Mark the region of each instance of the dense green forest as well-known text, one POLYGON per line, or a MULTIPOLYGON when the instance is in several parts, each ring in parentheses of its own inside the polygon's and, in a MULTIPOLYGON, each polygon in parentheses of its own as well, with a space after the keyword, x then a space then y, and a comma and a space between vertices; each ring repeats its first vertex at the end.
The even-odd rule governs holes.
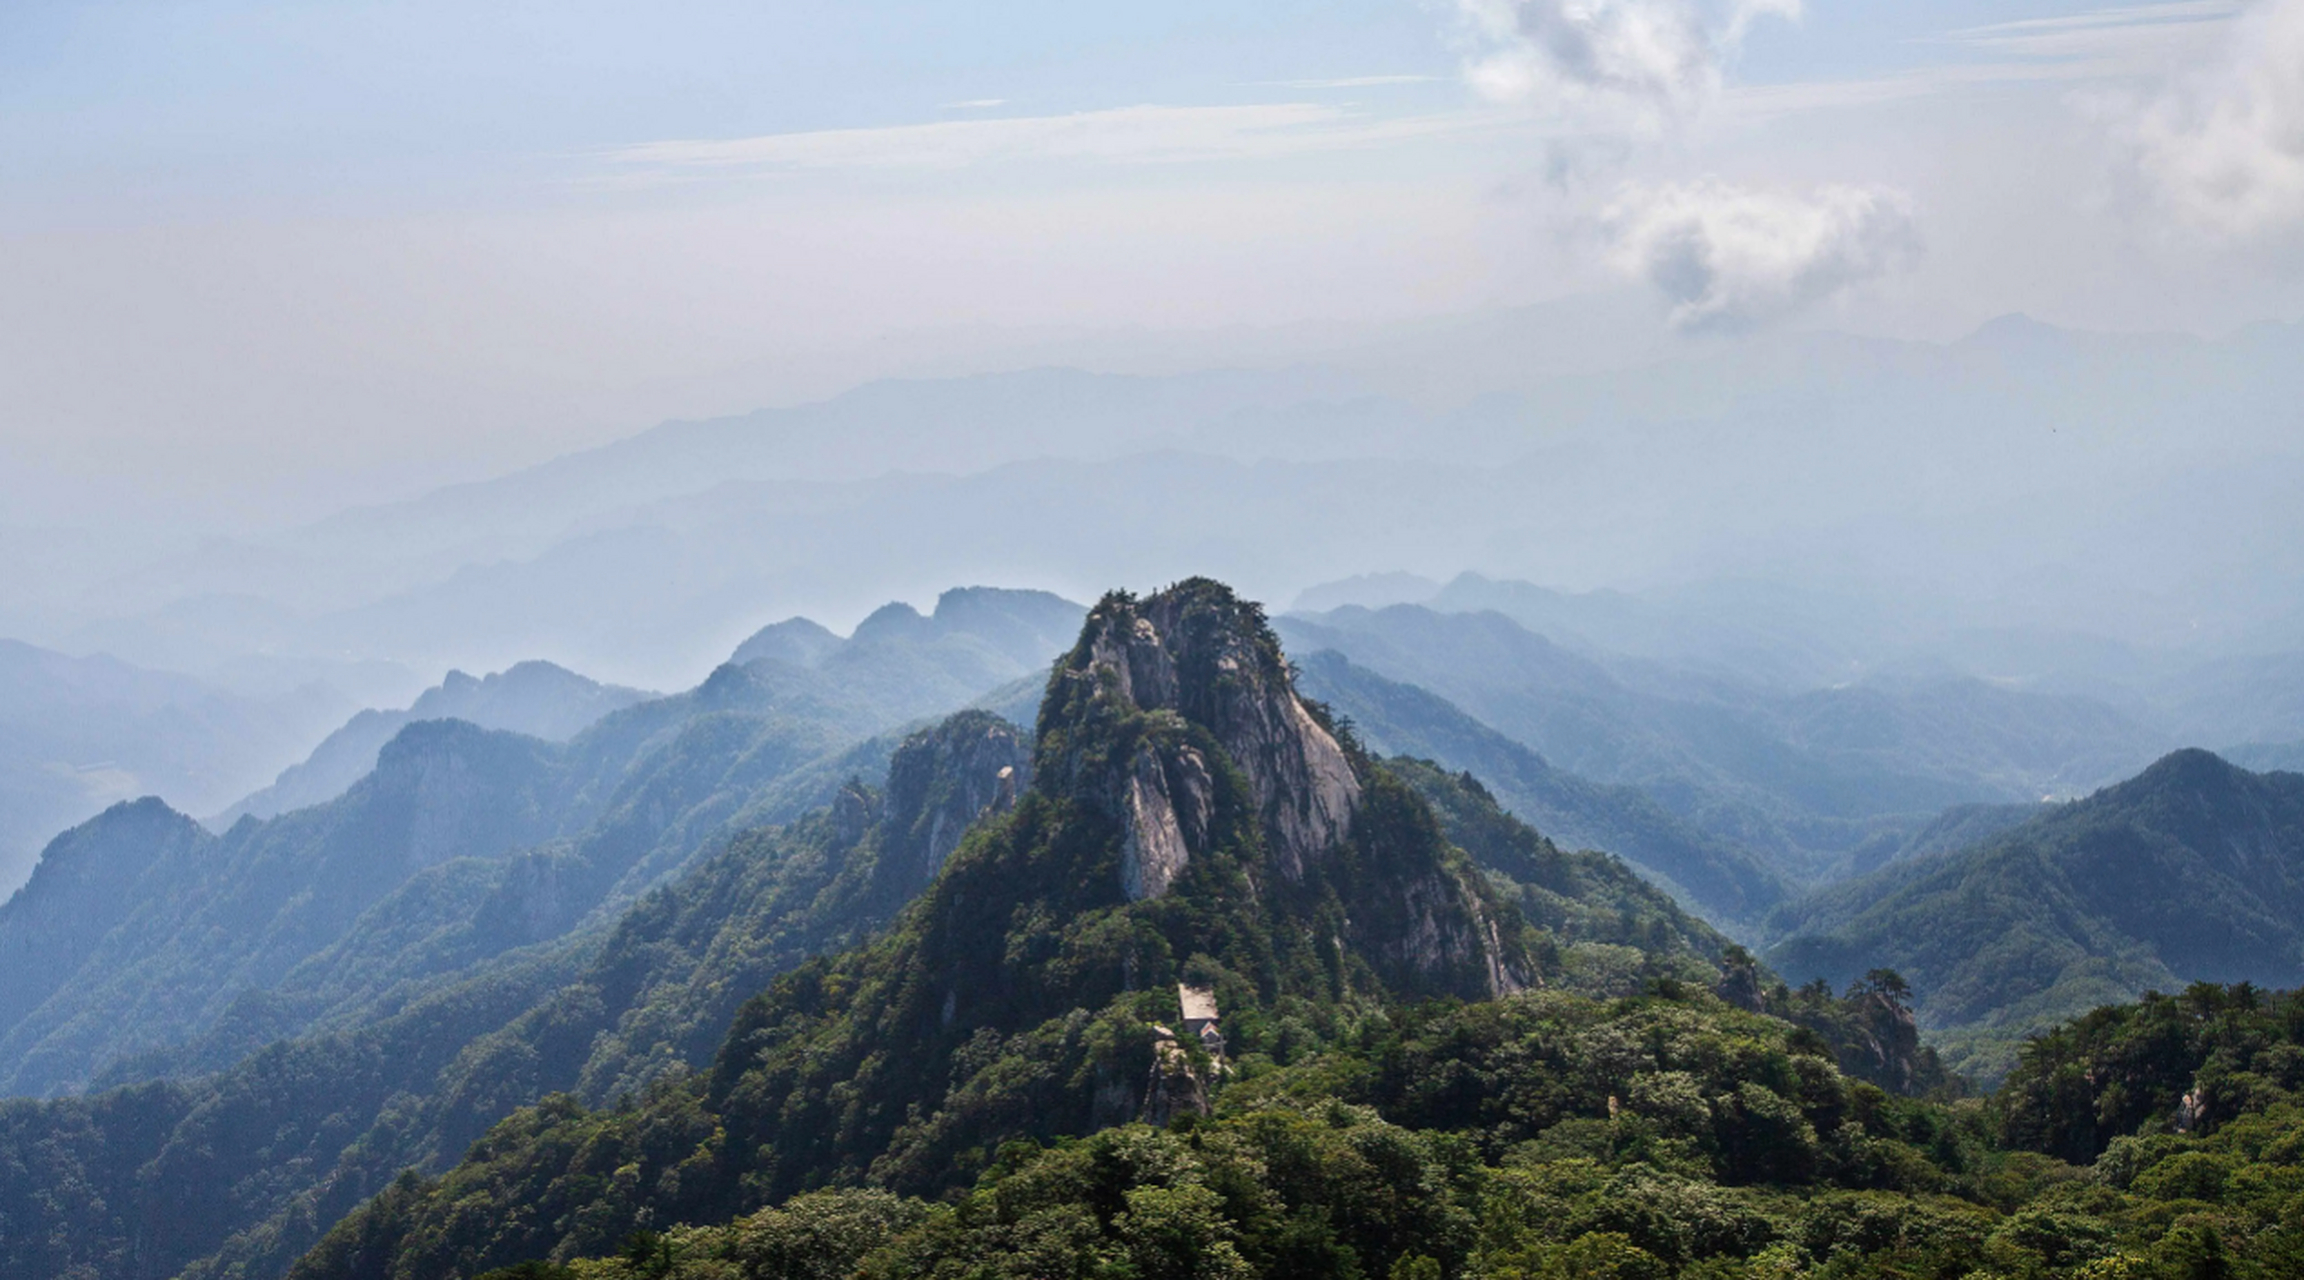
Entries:
MULTIPOLYGON (((1493 1002, 1425 1004, 1330 1026, 1333 1038, 1286 1064, 1244 1053, 1209 1116, 1116 1126, 1085 1136, 1003 1142, 974 1180, 935 1198, 904 1197, 870 1184, 830 1186, 717 1222, 660 1221, 594 1247, 496 1269, 500 1280, 748 1280, 793 1277, 1614 1277, 2052 1277, 2186 1280, 2304 1275, 2304 997, 2207 986, 2096 1014, 2040 1043, 1998 1096, 1953 1102, 1900 1097, 1837 1072, 1812 1034, 1693 989, 1610 1001, 1536 992, 1493 1002)), ((651 1162, 711 1130, 656 1128, 553 1103, 503 1124, 446 1180, 404 1179, 300 1266, 299 1276, 474 1275, 475 1244, 506 1217, 591 1210, 617 1195, 648 1201, 648 1179, 680 1169, 651 1162), (598 1166, 588 1202, 554 1202, 516 1176, 539 1143, 575 1144, 598 1166)))
MULTIPOLYGON (((941 1203, 1082 1157, 1100 1167, 1140 1116, 1206 1135, 1148 1139, 1151 1153, 1192 1150, 1211 1137, 1251 1162, 1215 1175, 1247 1186, 1255 1153, 1228 1135, 1304 1133, 1312 1188, 1331 1179, 1317 1165, 1372 1138, 1379 1161, 1350 1175, 1390 1210, 1294 1203, 1266 1178, 1278 1242, 1215 1226, 1216 1194, 1102 1171, 1116 1206, 1183 1196, 1162 1236, 1191 1253, 1236 1234, 1231 1262, 1277 1274, 1384 1274, 1395 1265, 1463 1268, 1467 1209, 1445 1201, 1484 1161, 1548 1136, 1589 1161, 1622 1157, 1607 1136, 1651 1110, 1663 1118, 1641 1144, 1684 1179, 1816 1180, 1852 1188, 1897 1185, 1958 1127, 1841 1067, 1914 1091, 1953 1089, 1918 1043, 1893 976, 1880 975, 1843 999, 1775 984, 1744 954, 1603 855, 1567 854, 1503 814, 1479 783, 1416 761, 1377 762, 1341 723, 1302 703, 1256 610, 1213 583, 1192 582, 1146 600, 1107 597, 1054 677, 1040 719, 1033 786, 1011 812, 978 826, 889 934, 864 948, 800 966, 742 1009, 710 1068, 604 1109, 561 1097, 515 1114, 437 1182, 406 1178, 333 1230, 297 1276, 431 1276, 629 1252, 645 1273, 727 1249, 664 1229, 721 1222, 790 1200, 863 1216, 829 1231, 877 1236, 941 1203), (1211 990, 1223 1008, 1224 1049, 1160 1040, 1157 1025, 1178 1023, 1178 980, 1211 990), (1323 827, 1323 798, 1346 797, 1351 823, 1323 827), (1182 855, 1147 887, 1159 849, 1182 855)), ((1095 1214, 1049 1206, 1072 1219, 1047 1243, 1083 1268, 1102 1266, 1095 1214)), ((916 1246, 1009 1256, 1033 1273, 1044 1244, 1002 1237, 916 1246)), ((890 1260, 899 1274, 934 1259, 890 1260)))
MULTIPOLYGON (((737 835, 609 918, 374 1003, 381 1016, 276 1043, 217 1073, 0 1106, 0 1275, 208 1280, 760 1280, 795 1276, 1370 1277, 2272 1277, 2304 1270, 2304 997, 2210 984, 2092 1012, 2021 1045, 2000 1088, 1982 1096, 1923 1045, 1914 982, 1885 965, 1795 986, 1610 854, 1564 849, 1507 811, 1509 793, 1458 767, 1371 752, 1353 718, 1306 698, 1258 607, 1197 579, 1149 597, 1107 596, 1048 680, 1032 736, 983 711, 838 758, 887 779, 832 786, 826 807, 737 835), (1216 1002, 1221 1036, 1191 1032, 1180 983, 1216 1002)), ((1415 691, 1338 669, 1377 731, 1494 748, 1415 691)), ((2119 811, 2226 833, 2196 801, 2216 771, 2184 759, 2119 811)), ((1649 821, 1602 790, 1562 791, 1531 755, 1506 777, 1599 814, 1649 821)), ((808 633, 776 632, 758 644, 814 662, 808 633)), ((2005 824, 1989 813, 1947 815, 1944 839, 2005 824)), ((709 742, 692 739, 680 771, 719 777, 709 742)), ((2257 820, 2278 852, 2278 808, 2256 805, 2257 820)))
POLYGON ((1029 751, 1021 731, 985 713, 969 712, 905 738, 892 755, 886 789, 850 782, 829 806, 788 825, 750 830, 673 882, 641 898, 612 925, 506 955, 356 1027, 276 1042, 223 1071, 61 1099, 0 1102, 0 1275, 276 1277, 330 1225, 406 1167, 447 1164, 511 1108, 559 1089, 603 1103, 709 1058, 738 1004, 807 956, 859 942, 925 885, 968 823, 1028 779, 1029 751))
POLYGON ((2129 1001, 2147 989, 2176 990, 2192 980, 2293 986, 2304 982, 2304 775, 2248 772, 2202 750, 2174 752, 2139 775, 2079 801, 2047 808, 2023 823, 1946 856, 1906 860, 1864 878, 1826 888, 1784 909, 1773 924, 1785 940, 1770 949, 1769 960, 1785 973, 1843 981, 1874 967, 1893 967, 1912 983, 1921 1017, 1961 1069, 1994 1080, 2011 1068, 2023 1038, 2102 1004, 2129 1001))

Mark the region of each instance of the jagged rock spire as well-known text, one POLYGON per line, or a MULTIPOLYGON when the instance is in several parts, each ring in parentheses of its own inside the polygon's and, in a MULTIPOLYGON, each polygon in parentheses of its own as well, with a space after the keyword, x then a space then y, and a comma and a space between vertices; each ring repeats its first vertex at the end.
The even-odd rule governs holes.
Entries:
POLYGON ((1281 651, 1258 606, 1211 579, 1193 578, 1140 600, 1120 591, 1106 596, 1092 612, 1073 651, 1057 666, 1042 713, 1041 733, 1064 748, 1058 760, 1044 763, 1097 797, 1125 827, 1122 880, 1131 899, 1163 895, 1195 851, 1206 849, 1215 791, 1211 763, 1183 729, 1193 725, 1209 734, 1249 785, 1274 869, 1291 882, 1334 850, 1347 836, 1362 786, 1346 750, 1297 695, 1281 651), (1124 759, 1093 758, 1067 730, 1097 719, 1124 720, 1141 718, 1124 759))

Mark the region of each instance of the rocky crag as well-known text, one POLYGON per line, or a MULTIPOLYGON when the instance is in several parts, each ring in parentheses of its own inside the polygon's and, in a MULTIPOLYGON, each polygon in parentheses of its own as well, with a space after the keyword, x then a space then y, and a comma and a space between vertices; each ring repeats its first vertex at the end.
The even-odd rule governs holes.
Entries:
POLYGON ((1516 991, 1532 972, 1522 922, 1444 834, 1430 805, 1294 689, 1289 668, 1259 609, 1214 581, 1191 580, 1141 600, 1118 592, 1100 602, 1050 679, 1038 720, 1032 777, 1010 811, 977 824, 886 938, 786 975, 740 1011, 711 1068, 629 1110, 600 1113, 563 1103, 515 1115, 436 1185, 397 1187, 339 1226, 295 1275, 468 1274, 529 1259, 602 1253, 637 1229, 720 1220, 816 1186, 868 1182, 915 1193, 972 1181, 1010 1140, 1087 1133, 1143 1115, 1159 1063, 1158 1025, 1180 1025, 1179 982, 1212 991, 1226 1011, 1228 1037, 1269 1051, 1310 1021, 1373 1015, 1398 1000, 1447 995, 1478 999, 1516 991), (484 1224, 462 1220, 457 1204, 470 1185, 530 1187, 529 1211, 484 1224))

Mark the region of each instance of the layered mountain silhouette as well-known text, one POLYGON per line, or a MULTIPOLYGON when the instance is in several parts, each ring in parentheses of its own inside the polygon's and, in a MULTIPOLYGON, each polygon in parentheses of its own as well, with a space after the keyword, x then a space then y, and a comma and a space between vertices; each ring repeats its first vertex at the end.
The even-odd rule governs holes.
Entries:
MULTIPOLYGON (((1284 616, 1277 625, 1296 649, 1330 648, 1387 677, 1429 688, 1559 767, 1601 783, 1638 786, 1683 822, 1719 842, 1754 851, 1787 880, 1809 882, 1879 865, 1948 806, 1977 803, 2017 803, 2083 792, 2139 769, 2154 757, 2161 735, 2110 705, 2084 697, 2019 691, 1938 669, 1891 673, 1826 687, 1779 686, 1698 666, 1663 664, 1571 650, 1494 611, 1448 612, 1416 604, 1377 610, 1347 606, 1318 616, 1284 616)), ((1526 595, 1459 581, 1448 590, 1459 603, 1526 595)), ((1634 634, 1639 611, 1626 606, 1616 626, 1634 634)), ((1711 897, 1706 907, 1735 915, 1734 903, 1711 897)))
MULTIPOLYGON (((482 680, 453 677, 407 712, 358 716, 254 808, 315 788, 357 760, 367 739, 401 721, 364 776, 335 798, 265 819, 244 815, 219 837, 151 799, 117 807, 57 839, 30 882, 0 910, 0 960, 24 965, 0 999, 0 1088, 35 1094, 142 1076, 219 1069, 264 1042, 362 1018, 364 1011, 503 951, 550 941, 598 914, 615 911, 736 831, 794 816, 829 797, 851 772, 883 770, 898 730, 1045 667, 1078 623, 1078 608, 1045 593, 954 590, 927 619, 898 604, 815 655, 829 670, 769 651, 767 640, 684 695, 643 699, 537 662, 482 680), (465 711, 550 732, 581 728, 566 743, 422 714, 465 711)), ((807 633, 798 620, 770 633, 807 633)))
MULTIPOLYGON (((1137 1116, 1167 1072, 1197 1075, 1196 1094, 1213 1068, 1164 1054, 1155 1023, 1177 1024, 1179 981, 1210 991, 1245 1044, 1261 1043, 1294 1019, 1434 995, 1487 1000, 1545 980, 1558 961, 1449 835, 1413 776, 1446 795, 1458 831, 1570 902, 1584 876, 1667 912, 1671 904, 1603 858, 1570 859, 1499 812, 1485 790, 1425 765, 1385 766, 1301 695, 1261 613, 1217 583, 1194 579, 1149 597, 1106 596, 1049 682, 1038 720, 1033 782, 1010 811, 973 832, 886 938, 792 972, 742 1009, 710 1069, 624 1113, 550 1107, 518 1117, 432 1192, 399 1187, 338 1228, 295 1274, 460 1273, 550 1255, 607 1251, 637 1224, 716 1220, 817 1184, 865 1179, 902 1191, 965 1185, 1011 1140, 1087 1133, 1137 1116), (524 1187, 529 1211, 479 1224, 452 1206, 470 1180, 524 1187), (601 1196, 601 1160, 631 1163, 636 1196, 601 1196)), ((1718 936, 1677 914, 1655 932, 1682 955, 1720 947, 1718 936)))
POLYGON ((1037 691, 1052 661, 1070 645, 1086 609, 1049 592, 975 587, 945 590, 928 616, 903 603, 891 603, 870 614, 845 638, 806 618, 794 618, 762 628, 739 646, 729 660, 791 696, 807 696, 825 704, 850 707, 859 727, 875 731, 966 703, 1002 686, 1021 685, 1037 691))
POLYGON ((1921 1017, 1955 1045, 1975 1045, 1977 1069, 1993 1075, 2006 1068, 2019 1035, 2100 1005, 2201 981, 2289 987, 2304 984, 2304 775, 2245 771, 2204 750, 2184 750, 2167 756, 2137 776, 2078 801, 2052 807, 1973 846, 1903 862, 1785 906, 1774 923, 1782 940, 1767 953, 1771 962, 1795 982, 1816 976, 1837 982, 1876 967, 1892 967, 1912 983, 1921 1017))
MULTIPOLYGON (((982 712, 964 713, 895 746, 886 789, 847 781, 828 804, 785 826, 747 829, 663 888, 541 946, 490 955, 428 984, 409 983, 325 1029, 273 1043, 210 1075, 137 1084, 55 1101, 0 1105, 0 1213, 12 1226, 0 1239, 0 1270, 11 1276, 278 1276, 332 1223, 407 1167, 451 1162, 505 1112, 559 1089, 602 1105, 708 1060, 738 1004, 806 956, 858 942, 919 891, 973 820, 1010 802, 1030 778, 1030 749, 1023 732, 982 712)), ((181 836, 187 822, 153 803, 135 815, 181 836)))
POLYGON ((101 654, 78 657, 9 640, 0 640, 0 895, 13 890, 28 876, 47 840, 122 800, 159 792, 190 812, 205 813, 221 808, 274 774, 355 705, 330 688, 314 684, 277 696, 254 697, 186 676, 132 665, 101 654))
POLYGON ((1755 920, 1793 893, 1789 882, 1750 849, 1696 828, 1633 787, 1602 785, 1555 768, 1535 752, 1477 720, 1443 698, 1417 686, 1388 680, 1327 649, 1301 659, 1300 686, 1347 717, 1371 750, 1429 758, 1449 768, 1477 775, 1514 814, 1568 846, 1604 850, 1630 861, 1718 920, 1755 920))
POLYGON ((423 720, 456 719, 484 728, 510 731, 551 741, 566 741, 608 713, 656 696, 639 690, 601 684, 548 662, 531 660, 478 678, 452 669, 439 685, 425 691, 405 710, 363 710, 321 742, 304 761, 282 772, 272 785, 246 797, 207 821, 214 830, 226 830, 243 816, 267 818, 334 799, 375 768, 380 751, 405 726, 423 720))
MULTIPOLYGON (((1382 764, 1298 693, 1256 608, 1213 583, 1194 582, 1143 600, 1107 598, 1047 683, 1036 743, 998 717, 972 710, 883 746, 847 750, 768 789, 814 787, 824 806, 776 826, 783 801, 759 801, 713 829, 735 832, 623 907, 598 906, 559 936, 511 949, 454 949, 501 913, 428 904, 514 901, 501 888, 537 882, 518 868, 601 845, 609 820, 538 852, 437 864, 360 916, 345 947, 306 961, 261 1001, 245 996, 172 1059, 226 1062, 210 1075, 152 1080, 170 1054, 115 1064, 106 1090, 0 1110, 0 1208, 15 1223, 0 1261, 10 1275, 273 1277, 402 1169, 448 1166, 505 1113, 564 1089, 539 1117, 654 1117, 705 1104, 763 1139, 687 1182, 697 1196, 760 1196, 775 1178, 826 1178, 868 1164, 929 1184, 964 1174, 994 1132, 1068 1132, 1135 1115, 1152 1055, 1148 1029, 1180 973, 1212 986, 1245 1045, 1388 1001, 1444 994, 1478 999, 1533 983, 1621 996, 1661 977, 1710 984, 1730 944, 1610 856, 1563 851, 1508 815, 1476 779, 1413 760, 1382 764), (259 1017, 413 953, 435 966, 305 1018, 302 1033, 229 1060, 259 1017), (473 882, 438 879, 453 864, 477 873, 473 882), (855 949, 893 917, 893 933, 855 949)), ((409 726, 346 798, 289 818, 348 827, 351 801, 379 796, 418 751, 525 752, 503 775, 551 786, 596 739, 657 742, 654 756, 684 761, 645 793, 669 799, 674 777, 721 778, 754 752, 751 666, 729 666, 693 694, 615 712, 565 747, 442 721, 409 726)), ((148 874, 195 846, 236 863, 186 818, 147 802, 74 834, 96 856, 55 858, 39 903, 72 901, 73 875, 148 874)), ((654 808, 632 792, 610 812, 654 808)))

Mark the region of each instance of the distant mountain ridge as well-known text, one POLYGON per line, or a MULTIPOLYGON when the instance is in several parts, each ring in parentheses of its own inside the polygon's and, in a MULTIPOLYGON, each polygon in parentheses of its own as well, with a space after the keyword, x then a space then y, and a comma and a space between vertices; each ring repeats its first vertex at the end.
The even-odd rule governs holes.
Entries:
MULTIPOLYGON (((395 506, 363 509, 252 544, 221 544, 122 578, 104 601, 106 635, 141 631, 166 653, 167 609, 226 599, 262 600, 279 623, 222 625, 203 644, 439 664, 501 665, 535 655, 635 684, 679 683, 764 622, 753 601, 846 618, 893 595, 998 569, 1012 581, 1060 585, 1152 578, 1186 559, 1248 582, 1301 585, 1384 564, 1466 566, 1543 580, 1904 580, 1906 563, 1955 562, 1987 584, 1985 626, 2106 632, 2134 644, 2291 645, 2304 616, 2274 584, 2304 581, 2291 500, 2299 475, 2285 410, 2298 392, 2299 327, 2265 326, 2219 339, 2067 332, 2050 342, 2006 324, 1949 345, 1803 333, 1658 353, 1661 362, 1470 394, 1371 395, 1352 366, 1138 376, 1047 368, 866 386, 816 404, 645 431, 609 446, 395 506), (2167 564, 2152 547, 2193 547, 2203 500, 2223 514, 2224 571, 2131 584, 2099 566, 2167 564), (2163 605, 2141 610, 2130 588, 2168 593, 2163 605), (2210 636, 2174 618, 2231 620, 2210 636)), ((1866 593, 1873 607, 1906 597, 1901 589, 1866 593)))
POLYGON ((458 676, 407 712, 357 718, 316 760, 339 768, 377 728, 404 719, 368 772, 340 796, 267 819, 244 815, 220 836, 180 830, 185 820, 153 802, 119 806, 59 838, 25 890, 0 908, 0 956, 44 951, 0 1002, 0 1091, 46 1093, 106 1081, 219 1069, 267 1041, 361 1018, 403 984, 426 985, 505 951, 546 942, 621 906, 739 831, 794 816, 831 796, 850 774, 885 769, 891 732, 957 708, 1048 663, 1078 622, 1079 608, 1043 592, 948 591, 932 618, 895 605, 822 655, 827 671, 766 658, 723 666, 686 694, 643 699, 538 662, 483 681, 458 676), (549 729, 592 721, 565 744, 417 712, 464 709, 549 729))
POLYGON ((1719 921, 1753 922, 1793 892, 1788 882, 1749 849, 1697 830, 1633 787, 1603 785, 1552 767, 1544 758, 1422 688, 1385 679, 1331 650, 1311 652, 1300 659, 1300 687, 1342 713, 1374 751, 1423 757, 1477 776, 1515 816, 1571 848, 1600 849, 1631 862, 1719 921))
POLYGON ((1038 681, 1070 643, 1087 608, 1045 591, 970 587, 943 591, 928 616, 899 601, 871 612, 845 639, 810 619, 797 617, 762 628, 738 646, 728 661, 753 671, 758 678, 871 709, 886 727, 920 715, 922 707, 955 707, 1016 680, 1038 681))
POLYGON ((534 659, 479 678, 451 669, 439 685, 425 691, 404 711, 364 710, 321 742, 306 760, 285 770, 271 786, 248 796, 206 822, 220 832, 244 816, 267 818, 336 798, 375 767, 379 751, 406 725, 421 720, 458 719, 483 728, 511 731, 551 741, 565 741, 610 712, 658 696, 639 690, 600 684, 549 662, 534 659))
POLYGON ((331 689, 313 684, 282 697, 250 698, 191 677, 138 667, 101 654, 78 657, 0 638, 0 896, 11 891, 30 873, 41 848, 59 832, 120 801, 158 792, 189 811, 205 812, 229 803, 292 760, 351 708, 346 698, 331 689))
POLYGON ((2304 986, 2304 774, 2247 772, 2204 750, 2171 753, 2137 776, 2075 802, 2054 806, 1973 846, 1905 861, 1790 903, 1778 913, 1769 961, 1794 982, 1817 975, 1836 982, 1875 967, 1892 967, 1911 981, 1922 1020, 1979 1053, 1981 1068, 2001 1071, 2019 1034, 2100 1004, 2132 999, 2146 989, 2175 990, 2190 982, 2253 982, 2266 987, 2304 986))
POLYGON ((1885 856, 1944 809, 1965 803, 2018 803, 2115 779, 2151 760, 2158 734, 2108 705, 2076 696, 2027 693, 1948 673, 1884 674, 1860 683, 1786 689, 1710 672, 1573 651, 1497 612, 1446 612, 1420 605, 1395 605, 1377 611, 1349 605, 1319 616, 1285 615, 1275 623, 1298 649, 1330 648, 1389 678, 1429 688, 1567 771, 1604 783, 1637 785, 1691 828, 1762 854, 1787 881, 1812 881, 1885 856))
MULTIPOLYGON (((1478 994, 1529 979, 1598 995, 1631 996, 1653 981, 1711 984, 1731 945, 1611 856, 1563 851, 1502 811, 1478 781, 1416 761, 1374 762, 1293 697, 1286 667, 1249 606, 1203 583, 1123 608, 1108 600, 1051 682, 1036 744, 1008 723, 972 710, 887 745, 852 748, 768 788, 822 804, 797 818, 786 800, 759 800, 728 821, 740 829, 653 890, 528 948, 434 955, 434 977, 402 981, 282 1042, 222 1030, 190 1055, 213 1073, 152 1081, 131 1062, 98 1094, 0 1104, 0 1214, 35 1226, 0 1238, 0 1269, 35 1280, 183 1275, 189 1280, 271 1280, 403 1168, 445 1169, 505 1113, 563 1089, 608 1117, 677 1096, 709 1062, 737 1007, 812 954, 858 945, 881 922, 929 913, 969 961, 898 967, 899 980, 929 982, 922 1023, 894 1023, 892 1037, 921 1033, 975 1079, 913 1144, 924 1177, 982 1094, 1007 1088, 1017 1064, 984 1060, 997 1044, 967 1024, 1027 1001, 1053 1007, 1162 965, 1218 973, 1236 1035, 1297 1036, 1313 1004, 1293 996, 1260 1023, 1233 983, 1281 981, 1360 1002, 1381 988, 1478 994), (1042 866, 1022 868, 986 849, 1014 807, 1032 809, 1042 866), (1014 981, 983 981, 970 965, 1008 927, 1030 931, 1009 947, 1014 981), (1005 909, 1004 898, 1089 895, 1099 918, 1005 909), (962 875, 938 904, 898 912, 923 886, 962 875), (1257 857, 1262 890, 1243 893, 1239 855, 1257 857), (1206 938, 1201 951, 1154 941, 1173 928, 1206 938), (1051 930, 1073 935, 1067 949, 1043 946, 1051 930)), ((505 740, 548 755, 580 755, 601 736, 652 740, 687 773, 713 778, 754 752, 745 736, 714 732, 768 687, 733 663, 692 694, 618 711, 564 748, 438 721, 402 733, 505 740)), ((362 915, 346 945, 305 964, 275 1004, 426 949, 390 945, 411 932, 449 941, 473 913, 427 914, 425 902, 487 897, 489 880, 449 877, 444 863, 362 915)), ((1065 1124, 1072 1101, 1109 1109, 1142 1093, 1141 1071, 1123 1071, 1082 1100, 1056 1084, 1045 1115, 1065 1124)), ((148 803, 129 817, 196 836, 189 821, 148 803)), ((818 961, 792 980, 819 994, 845 990, 818 961)), ((609 808, 638 817, 675 792, 652 788, 609 808)), ((1086 1014, 1061 1013, 1056 1041, 1069 1039, 1086 1014)), ((249 1001, 235 1014, 262 1026, 265 1002, 249 1001)), ((613 822, 554 846, 577 851, 613 822)), ((944 1071, 923 1059, 887 1069, 944 1071)))

